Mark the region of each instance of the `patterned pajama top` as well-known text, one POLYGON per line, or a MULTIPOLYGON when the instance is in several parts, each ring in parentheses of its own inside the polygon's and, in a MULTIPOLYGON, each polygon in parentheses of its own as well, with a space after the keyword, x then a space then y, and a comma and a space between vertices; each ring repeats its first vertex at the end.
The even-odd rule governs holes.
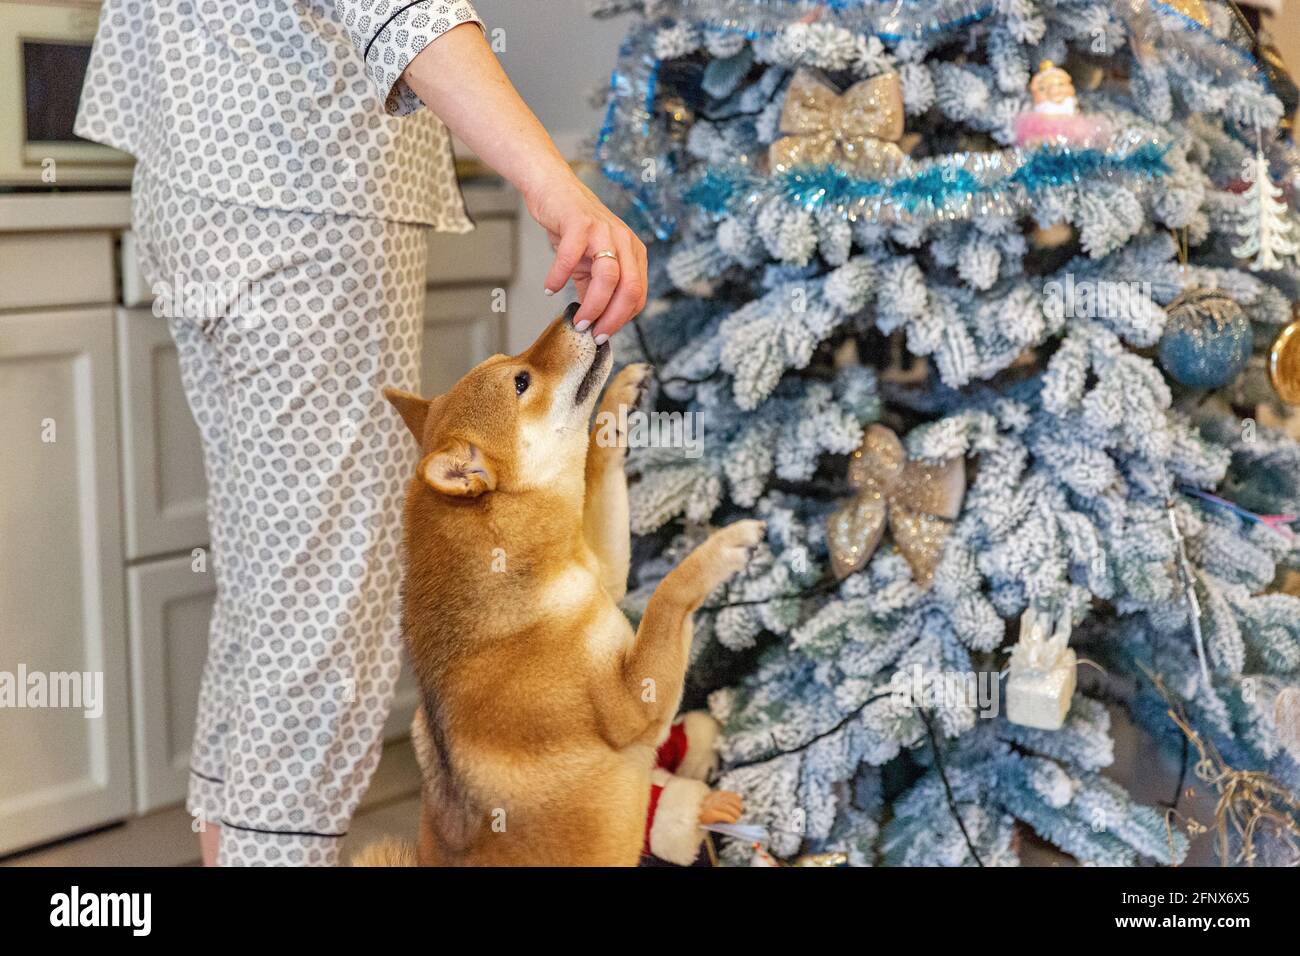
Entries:
POLYGON ((444 32, 466 21, 482 24, 469 0, 183 0, 173 3, 148 0, 106 0, 87 74, 76 129, 80 136, 125 150, 180 191, 255 207, 342 214, 429 225, 443 231, 462 232, 471 228, 456 181, 448 133, 399 77, 411 59, 444 32))

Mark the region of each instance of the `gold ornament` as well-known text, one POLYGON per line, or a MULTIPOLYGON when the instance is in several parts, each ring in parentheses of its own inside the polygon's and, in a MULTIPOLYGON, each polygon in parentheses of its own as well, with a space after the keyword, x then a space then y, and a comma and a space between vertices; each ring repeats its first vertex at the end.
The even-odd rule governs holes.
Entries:
POLYGON ((841 94, 818 72, 802 67, 790 83, 784 103, 779 130, 786 135, 769 147, 769 165, 775 171, 803 165, 832 163, 859 175, 878 177, 893 174, 904 160, 904 154, 898 143, 903 134, 904 120, 901 85, 897 74, 887 73, 856 83, 841 94))
POLYGON ((1164 0, 1164 4, 1175 11, 1191 19, 1206 28, 1210 28, 1210 20, 1208 12, 1202 0, 1164 0))
POLYGON ((828 539, 834 572, 842 579, 864 567, 881 540, 887 523, 895 545, 910 565, 918 584, 928 587, 965 494, 965 462, 959 457, 937 465, 907 458, 898 436, 888 428, 878 424, 870 426, 861 447, 851 455, 847 478, 858 494, 835 511, 828 520, 828 539))
POLYGON ((841 852, 812 853, 802 855, 788 861, 774 856, 759 843, 753 843, 749 867, 773 868, 796 867, 823 868, 841 868, 850 866, 847 853, 841 852))
POLYGON ((1300 318, 1297 318, 1280 333, 1270 349, 1269 360, 1269 373, 1274 389, 1282 401, 1289 405, 1300 405, 1300 318))
POLYGON ((835 868, 849 866, 848 855, 843 852, 827 852, 821 853, 805 854, 796 858, 792 864, 796 867, 835 868))
POLYGON ((1059 248, 1074 240, 1076 233, 1074 227, 1064 220, 1047 227, 1036 227, 1030 235, 1031 245, 1037 250, 1059 248))
POLYGON ((661 110, 668 120, 669 133, 675 140, 684 140, 695 119, 693 112, 683 99, 676 97, 671 97, 661 102, 661 110))

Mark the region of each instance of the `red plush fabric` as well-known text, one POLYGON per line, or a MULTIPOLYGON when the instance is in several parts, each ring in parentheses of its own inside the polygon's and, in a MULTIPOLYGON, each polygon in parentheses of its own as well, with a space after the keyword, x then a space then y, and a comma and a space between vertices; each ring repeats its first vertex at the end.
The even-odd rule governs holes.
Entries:
MULTIPOLYGON (((688 747, 687 738, 683 722, 679 720, 671 725, 668 736, 657 750, 655 767, 671 773, 676 771, 685 757, 688 747)), ((663 787, 652 783, 647 815, 643 853, 650 856, 650 837, 659 801, 663 792, 663 787)))
POLYGON ((663 787, 652 783, 646 821, 644 842, 642 854, 646 856, 652 855, 650 845, 650 838, 658 804, 663 791, 663 787))
POLYGON ((680 720, 671 725, 668 737, 664 741, 658 749, 655 766, 671 773, 676 773, 687 753, 688 745, 684 723, 680 720))

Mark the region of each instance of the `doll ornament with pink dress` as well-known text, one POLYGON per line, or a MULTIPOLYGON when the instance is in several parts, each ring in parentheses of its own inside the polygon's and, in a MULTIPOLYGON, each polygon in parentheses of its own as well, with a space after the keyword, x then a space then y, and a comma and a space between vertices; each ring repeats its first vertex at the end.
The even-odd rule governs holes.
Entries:
POLYGON ((1073 82, 1069 73, 1049 60, 1044 60, 1029 85, 1033 105, 1031 110, 1018 115, 1015 128, 1017 145, 1022 148, 1049 146, 1076 148, 1104 148, 1112 139, 1112 130, 1105 118, 1080 114, 1073 82))

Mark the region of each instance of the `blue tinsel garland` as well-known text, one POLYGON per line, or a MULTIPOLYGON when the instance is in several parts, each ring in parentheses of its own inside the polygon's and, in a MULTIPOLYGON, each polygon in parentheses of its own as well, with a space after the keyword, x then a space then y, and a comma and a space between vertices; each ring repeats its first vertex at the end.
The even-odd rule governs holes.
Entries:
POLYGON ((1147 139, 1117 154, 1095 149, 1045 147, 1028 151, 1014 150, 991 153, 962 153, 913 163, 911 172, 891 179, 860 179, 833 165, 797 168, 765 177, 743 167, 710 168, 686 191, 686 201, 718 215, 752 203, 778 197, 794 207, 810 211, 826 208, 838 209, 848 218, 874 220, 961 218, 994 212, 1016 212, 1045 190, 1063 187, 1075 187, 1118 177, 1137 179, 1164 176, 1169 170, 1164 158, 1170 146, 1147 139))
POLYGON ((832 25, 892 42, 953 31, 983 20, 994 11, 996 5, 988 0, 660 0, 655 12, 711 28, 744 35, 751 40, 776 33, 814 13, 818 14, 817 23, 832 25))

